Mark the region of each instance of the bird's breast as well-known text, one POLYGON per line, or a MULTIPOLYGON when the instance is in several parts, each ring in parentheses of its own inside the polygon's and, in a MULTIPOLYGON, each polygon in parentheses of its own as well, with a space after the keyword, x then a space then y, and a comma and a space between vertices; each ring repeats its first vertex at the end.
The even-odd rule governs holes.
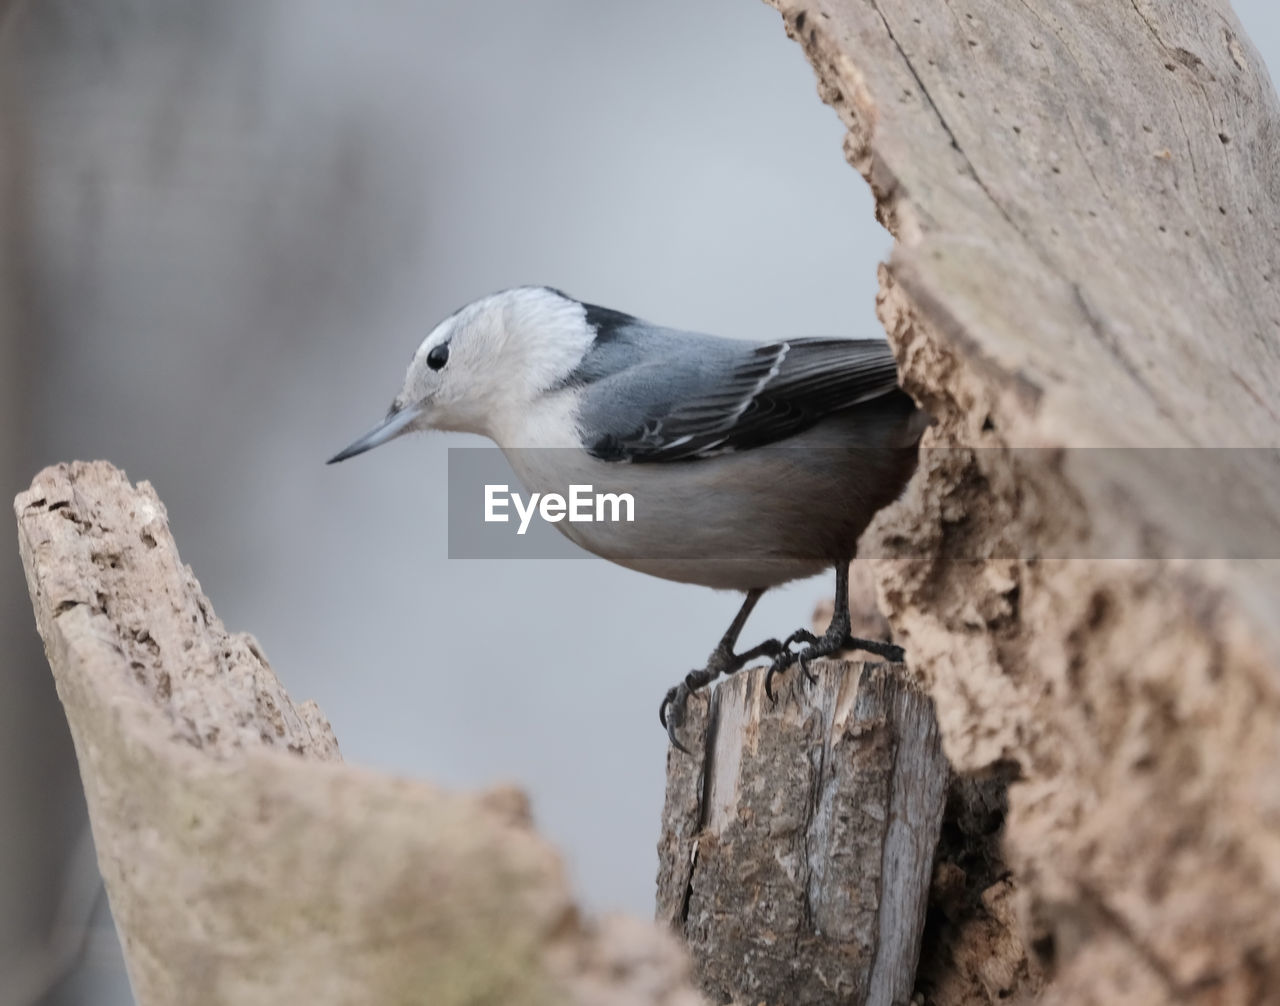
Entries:
POLYGON ((855 552, 857 540, 876 510, 900 493, 914 459, 882 451, 878 459, 863 449, 811 449, 804 446, 765 448, 695 460, 651 464, 601 461, 578 447, 503 448, 509 462, 527 493, 587 494, 603 494, 611 500, 598 520, 599 507, 589 508, 592 520, 560 520, 555 527, 586 550, 622 565, 668 579, 727 589, 767 587, 814 574, 855 552), (627 510, 611 501, 629 499, 632 519, 623 519, 627 510))

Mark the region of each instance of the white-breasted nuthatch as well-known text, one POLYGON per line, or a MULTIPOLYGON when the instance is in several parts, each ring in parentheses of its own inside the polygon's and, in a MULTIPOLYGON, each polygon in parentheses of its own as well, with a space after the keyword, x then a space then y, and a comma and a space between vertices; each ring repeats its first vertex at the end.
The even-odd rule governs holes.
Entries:
POLYGON ((410 431, 431 429, 482 434, 498 444, 527 490, 543 492, 579 482, 626 488, 646 507, 645 520, 633 528, 602 522, 556 524, 571 540, 602 557, 663 578, 745 592, 744 603, 705 665, 666 692, 658 714, 673 744, 684 751, 677 734, 691 692, 759 657, 772 658, 765 689, 789 666, 855 647, 891 659, 903 658, 899 646, 849 636, 848 571, 860 535, 876 511, 899 496, 915 467, 916 446, 928 419, 898 386, 895 361, 885 341, 805 338, 759 344, 659 327, 620 312, 585 304, 547 287, 520 287, 478 299, 440 323, 419 346, 385 420, 331 459, 330 464, 354 456, 410 431), (835 614, 822 637, 804 629, 735 653, 742 627, 765 589, 836 567, 835 614))

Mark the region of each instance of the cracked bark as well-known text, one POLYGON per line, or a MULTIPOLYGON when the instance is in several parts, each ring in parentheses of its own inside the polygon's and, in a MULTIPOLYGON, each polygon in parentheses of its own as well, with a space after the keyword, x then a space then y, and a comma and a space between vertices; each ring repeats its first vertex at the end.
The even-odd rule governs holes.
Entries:
POLYGON ((175 548, 163 506, 147 483, 131 487, 123 473, 100 461, 48 468, 15 501, 20 549, 39 628, 75 743, 101 869, 139 1006, 305 1003, 555 1006, 698 1006, 679 946, 650 923, 617 918, 594 924, 579 918, 555 851, 533 831, 523 794, 505 789, 474 795, 447 793, 424 783, 392 778, 342 764, 332 731, 315 703, 291 701, 251 636, 227 633, 175 548))
MULTIPOLYGON (((819 92, 850 128, 845 152, 877 196, 877 215, 898 239, 882 274, 879 308, 908 388, 935 417, 915 482, 865 536, 861 553, 874 556, 885 614, 936 704, 945 750, 962 773, 1013 766, 1004 848, 1014 872, 983 891, 992 909, 965 957, 971 975, 982 969, 982 949, 1027 941, 1050 973, 1045 1002, 1258 1002, 1280 997, 1280 875, 1274 868, 1280 813, 1273 780, 1280 776, 1280 471, 1270 450, 1169 452, 1149 448, 1276 447, 1280 423, 1271 391, 1280 381, 1280 105, 1264 68, 1225 1, 1099 4, 1076 0, 966 0, 928 5, 901 0, 773 0, 818 73, 819 92)), ((977 1002, 1035 991, 1033 980, 992 974, 987 987, 943 980, 925 992, 932 1002, 977 1002)), ((956 976, 926 948, 920 976, 956 976)), ((969 895, 950 902, 961 920, 969 895)))
POLYGON ((718 685, 709 701, 698 695, 688 733, 705 737, 704 749, 696 759, 671 751, 660 855, 657 916, 682 935, 690 947, 702 988, 713 1001, 801 1006, 840 1002, 855 1006, 906 1002, 913 993, 933 867, 950 776, 930 701, 906 679, 901 666, 824 660, 813 665, 816 685, 791 674, 775 706, 763 694, 764 668, 741 672, 718 685))

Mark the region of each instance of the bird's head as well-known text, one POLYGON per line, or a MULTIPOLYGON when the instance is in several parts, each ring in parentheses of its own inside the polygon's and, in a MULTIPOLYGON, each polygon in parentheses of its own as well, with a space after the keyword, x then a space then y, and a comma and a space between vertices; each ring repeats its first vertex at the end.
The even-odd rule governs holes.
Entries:
POLYGON ((503 444, 516 442, 544 400, 556 390, 579 363, 596 336, 582 303, 546 287, 520 287, 496 293, 468 304, 437 325, 416 350, 405 375, 402 387, 383 421, 331 459, 330 464, 360 454, 408 432, 431 429, 482 434, 503 444))

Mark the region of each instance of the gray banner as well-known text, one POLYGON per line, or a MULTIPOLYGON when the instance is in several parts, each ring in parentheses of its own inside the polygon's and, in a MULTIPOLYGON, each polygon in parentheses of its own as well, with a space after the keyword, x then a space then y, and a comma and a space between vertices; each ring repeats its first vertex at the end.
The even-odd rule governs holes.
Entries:
MULTIPOLYGON (((601 461, 572 449, 502 450, 484 447, 450 449, 448 460, 448 543, 450 559, 586 558, 592 553, 625 562, 740 559, 747 554, 787 561, 828 561, 844 539, 830 528, 853 526, 885 501, 871 498, 884 473, 910 463, 910 452, 892 450, 763 448, 706 460, 649 463, 601 461)), ((998 504, 1010 530, 997 553, 967 554, 968 540, 990 541, 990 536, 963 534, 966 522, 990 519, 991 512, 959 513, 941 507, 937 553, 956 560, 1109 558, 1280 559, 1280 448, 1165 448, 981 449, 935 448, 918 452, 918 466, 966 470, 979 492, 970 495, 981 512, 981 487, 1019 486, 1018 510, 1011 511, 1008 491, 992 489, 992 507, 998 504), (1045 540, 1043 519, 1069 530, 1057 542, 1045 540), (1144 509, 1138 513, 1132 487, 1141 482, 1144 509)), ((911 557, 900 551, 869 553, 864 543, 860 558, 911 557)))

